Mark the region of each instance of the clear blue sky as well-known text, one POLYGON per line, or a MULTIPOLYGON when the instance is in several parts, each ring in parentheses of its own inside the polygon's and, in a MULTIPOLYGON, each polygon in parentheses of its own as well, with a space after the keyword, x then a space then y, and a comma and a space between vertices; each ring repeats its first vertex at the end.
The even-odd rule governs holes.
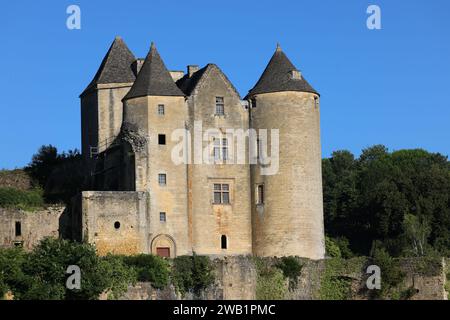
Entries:
POLYGON ((169 69, 184 69, 187 64, 203 65, 210 62, 218 64, 244 96, 257 80, 274 51, 277 42, 314 87, 321 93, 321 120, 323 156, 329 156, 333 150, 347 149, 358 155, 362 148, 382 142, 392 150, 417 147, 450 155, 450 0, 386 1, 382 0, 310 1, 214 1, 210 0, 172 1, 28 1, 16 0, 2 3, 0 14, 1 47, 0 58, 0 169, 25 166, 41 144, 53 144, 61 150, 80 148, 80 113, 78 96, 92 78, 115 35, 121 35, 136 56, 144 57, 152 40, 156 42, 159 51, 169 69), (382 11, 382 30, 371 31, 366 28, 366 10, 369 4, 378 4, 382 11), (81 30, 67 30, 66 25, 66 7, 75 3, 81 7, 81 30))

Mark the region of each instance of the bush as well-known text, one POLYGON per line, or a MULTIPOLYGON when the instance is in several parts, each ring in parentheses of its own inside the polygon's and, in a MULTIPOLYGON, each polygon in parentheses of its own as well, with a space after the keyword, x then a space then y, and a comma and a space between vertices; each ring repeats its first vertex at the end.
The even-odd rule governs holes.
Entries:
POLYGON ((291 289, 295 289, 297 285, 297 280, 301 273, 302 267, 302 266, 298 260, 294 257, 282 257, 278 263, 277 262, 276 267, 280 269, 283 273, 283 276, 288 279, 289 279, 289 288, 291 289))
POLYGON ((24 191, 11 188, 0 188, 0 207, 4 207, 8 208, 10 207, 17 208, 25 210, 32 210, 38 208, 43 207, 44 204, 43 193, 41 189, 35 189, 28 191, 24 191))
POLYGON ((118 299, 123 293, 127 291, 129 284, 135 284, 137 278, 137 274, 136 270, 124 263, 122 257, 109 254, 100 260, 100 269, 104 276, 109 279, 108 288, 108 299, 118 299))
POLYGON ((173 261, 172 279, 174 284, 183 297, 188 292, 192 292, 198 295, 200 291, 210 285, 214 282, 214 276, 212 272, 213 270, 211 262, 209 258, 205 256, 199 256, 194 253, 193 256, 182 256, 176 257, 173 261))
POLYGON ((326 254, 328 257, 335 258, 341 258, 342 256, 341 251, 339 247, 334 240, 327 236, 325 238, 325 248, 326 254))
POLYGON ((255 258, 255 262, 257 270, 256 298, 258 300, 280 300, 284 299, 287 292, 287 288, 285 280, 283 273, 280 269, 276 268, 270 266, 267 262, 260 258, 255 258))
POLYGON ((138 254, 140 255, 128 256, 123 256, 122 258, 126 265, 130 266, 136 271, 137 275, 137 280, 140 281, 150 282, 153 287, 161 289, 167 286, 169 281, 170 271, 170 267, 168 262, 161 257, 147 254, 138 254))
POLYGON ((100 258, 96 254, 95 248, 91 245, 50 238, 45 238, 35 247, 31 253, 27 253, 19 249, 0 250, 0 291, 11 290, 15 299, 24 300, 52 300, 75 299, 98 299, 99 295, 107 290, 113 297, 117 297, 127 289, 128 284, 135 279, 135 274, 132 269, 124 265, 121 260, 113 257, 100 258), (76 265, 80 267, 81 273, 81 288, 72 290, 66 289, 66 282, 68 275, 66 271, 69 265, 76 265))
POLYGON ((372 263, 380 268, 381 272, 382 285, 380 290, 373 290, 374 296, 375 298, 392 299, 399 299, 402 295, 398 287, 401 284, 405 277, 405 273, 400 269, 399 260, 391 257, 387 251, 383 248, 375 248, 373 251, 372 263))
POLYGON ((27 280, 25 275, 22 270, 26 257, 25 251, 21 248, 10 248, 6 249, 0 249, 0 300, 9 290, 14 292, 23 287, 27 280))

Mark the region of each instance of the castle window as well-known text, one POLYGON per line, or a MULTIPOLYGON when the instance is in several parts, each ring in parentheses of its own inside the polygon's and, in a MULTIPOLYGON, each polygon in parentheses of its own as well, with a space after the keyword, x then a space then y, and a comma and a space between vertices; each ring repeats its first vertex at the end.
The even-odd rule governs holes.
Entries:
POLYGON ((264 186, 265 185, 261 184, 257 186, 257 204, 264 204, 264 186))
POLYGON ((165 186, 167 182, 166 179, 166 174, 159 174, 158 177, 158 182, 160 186, 165 186))
POLYGON ((221 238, 221 249, 227 249, 227 239, 226 235, 222 235, 221 238))
POLYGON ((114 227, 117 231, 120 227, 120 222, 118 221, 117 220, 114 224, 114 227))
POLYGON ((223 138, 222 141, 222 159, 224 160, 228 160, 228 140, 225 138, 223 138))
POLYGON ((21 223, 20 221, 16 221, 15 224, 15 236, 17 237, 22 235, 21 228, 21 223))
POLYGON ((228 160, 229 158, 229 151, 228 153, 229 148, 228 143, 228 139, 226 138, 222 138, 224 139, 214 139, 214 147, 213 152, 214 160, 218 161, 219 160, 228 160))
POLYGON ((163 104, 159 104, 158 107, 158 115, 164 115, 165 113, 165 106, 163 104))
POLYGON ((160 222, 166 222, 166 213, 164 212, 160 212, 160 222))
POLYGON ((214 204, 228 204, 230 203, 229 190, 229 184, 214 184, 214 204))
POLYGON ((224 98, 222 97, 216 97, 216 110, 215 114, 220 116, 224 115, 224 98))
POLYGON ((319 98, 316 96, 314 96, 314 104, 315 108, 318 108, 319 106, 319 98))
POLYGON ((164 134, 158 134, 158 144, 161 145, 165 145, 166 143, 166 135, 164 134))

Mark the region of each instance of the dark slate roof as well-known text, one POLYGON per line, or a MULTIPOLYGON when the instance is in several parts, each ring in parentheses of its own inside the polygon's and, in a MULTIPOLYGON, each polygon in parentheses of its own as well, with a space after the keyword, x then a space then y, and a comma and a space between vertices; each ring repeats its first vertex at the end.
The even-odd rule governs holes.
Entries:
POLYGON ((135 80, 135 76, 132 70, 132 64, 136 59, 125 43, 120 37, 116 37, 114 41, 110 47, 93 79, 86 89, 83 91, 82 95, 87 91, 93 88, 98 84, 119 83, 133 83, 135 80))
POLYGON ((132 87, 123 100, 139 97, 150 96, 184 96, 183 92, 177 87, 159 54, 154 44, 152 43, 150 50, 142 66, 132 87))
POLYGON ((293 79, 290 72, 297 69, 295 67, 284 53, 278 45, 277 48, 260 78, 254 87, 248 93, 247 97, 257 94, 284 91, 292 91, 309 92, 319 94, 305 79, 302 74, 301 79, 293 79))
POLYGON ((205 66, 197 71, 190 77, 189 78, 189 74, 186 74, 176 82, 176 84, 180 90, 184 92, 185 95, 188 96, 192 93, 208 67, 208 65, 205 66))
POLYGON ((177 86, 183 91, 186 96, 190 96, 197 86, 205 74, 209 73, 210 70, 215 69, 222 75, 239 97, 240 97, 239 93, 231 82, 221 69, 215 64, 209 63, 204 67, 195 72, 190 78, 188 74, 186 74, 176 82, 177 86))

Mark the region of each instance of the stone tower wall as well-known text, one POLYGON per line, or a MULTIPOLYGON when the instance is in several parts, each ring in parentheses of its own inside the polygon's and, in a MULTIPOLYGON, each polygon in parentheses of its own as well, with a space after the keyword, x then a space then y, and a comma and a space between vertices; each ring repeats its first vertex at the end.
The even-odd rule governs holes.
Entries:
POLYGON ((252 194, 253 236, 254 254, 261 256, 299 256, 314 259, 320 259, 324 257, 323 201, 322 196, 320 131, 320 116, 318 98, 316 94, 299 92, 279 92, 255 95, 251 112, 251 127, 258 129, 279 129, 279 172, 274 175, 261 175, 259 165, 252 165, 252 194), (265 200, 263 205, 255 205, 256 187, 259 183, 264 185, 265 200))
POLYGON ((156 247, 169 247, 171 256, 189 254, 191 246, 188 235, 189 231, 187 208, 188 203, 187 194, 187 165, 174 163, 171 156, 172 150, 178 142, 171 139, 172 132, 177 129, 184 129, 188 115, 186 102, 184 97, 158 96, 149 96, 127 100, 125 104, 125 110, 124 123, 131 124, 131 128, 135 127, 139 134, 147 138, 147 143, 143 152, 136 152, 136 175, 137 179, 136 186, 137 191, 145 191, 149 193, 150 202, 149 213, 149 237, 151 253, 156 254, 156 247), (163 186, 159 185, 158 174, 166 174, 167 184, 163 186), (165 134, 166 145, 160 145, 158 139, 159 134, 165 134), (164 105, 165 115, 159 115, 157 109, 160 104, 164 105), (160 212, 166 212, 166 221, 160 221, 160 212))

